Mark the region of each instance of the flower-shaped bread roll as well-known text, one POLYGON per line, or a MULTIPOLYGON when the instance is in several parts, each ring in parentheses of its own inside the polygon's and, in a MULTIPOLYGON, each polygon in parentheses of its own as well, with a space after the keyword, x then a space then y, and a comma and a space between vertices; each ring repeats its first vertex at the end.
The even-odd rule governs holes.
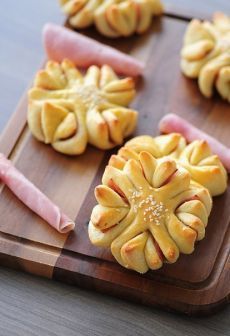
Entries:
POLYGON ((134 33, 143 33, 149 28, 153 16, 162 14, 163 10, 163 7, 160 0, 109 0, 105 1, 99 0, 60 0, 61 7, 65 13, 69 18, 69 23, 74 27, 79 29, 87 27, 94 23, 99 31, 104 35, 110 37, 128 36, 134 33))
POLYGON ((81 154, 85 149, 88 142, 97 147, 103 149, 108 149, 123 143, 124 138, 131 134, 136 126, 137 116, 137 112, 126 107, 131 101, 135 94, 134 82, 132 78, 119 79, 109 66, 104 65, 101 69, 95 66, 91 66, 83 76, 69 60, 64 60, 61 64, 51 61, 48 62, 44 70, 40 70, 36 76, 33 87, 29 92, 28 124, 33 135, 39 140, 47 144, 50 144, 59 152, 72 155, 81 154))
POLYGON ((184 137, 177 133, 171 133, 171 134, 154 137, 148 136, 142 136, 136 137, 127 142, 124 147, 119 150, 118 155, 112 155, 109 163, 113 166, 122 169, 129 158, 138 160, 138 153, 145 151, 152 154, 156 158, 160 158, 167 157, 176 160, 177 164, 183 167, 190 173, 192 180, 207 188, 212 196, 220 195, 227 189, 227 173, 218 156, 213 154, 207 142, 199 140, 191 142, 188 146, 184 137))
POLYGON ((193 78, 198 78, 199 87, 203 95, 207 97, 211 97, 215 88, 224 99, 230 101, 230 18, 221 13, 214 13, 213 22, 201 21, 194 19, 189 24, 184 37, 184 44, 181 53, 181 68, 183 73, 187 76, 193 78))
POLYGON ((177 164, 175 160, 168 157, 157 159, 150 153, 142 150, 139 154, 133 152, 135 158, 131 158, 126 161, 121 170, 110 165, 106 167, 102 180, 102 184, 95 188, 95 194, 98 204, 93 209, 89 226, 89 237, 92 243, 98 246, 111 247, 111 252, 118 262, 123 266, 141 273, 144 273, 150 269, 154 270, 160 268, 164 262, 175 263, 180 253, 191 254, 194 249, 194 242, 203 239, 212 204, 211 198, 207 189, 196 183, 191 181, 189 172, 177 164))

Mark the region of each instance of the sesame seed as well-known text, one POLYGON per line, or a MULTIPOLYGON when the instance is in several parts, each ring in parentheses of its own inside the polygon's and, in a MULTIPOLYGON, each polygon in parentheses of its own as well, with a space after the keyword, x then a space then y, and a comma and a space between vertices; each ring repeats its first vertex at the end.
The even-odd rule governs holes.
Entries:
MULTIPOLYGON (((143 211, 144 222, 153 222, 157 225, 160 225, 162 220, 166 217, 167 218, 170 216, 165 214, 169 212, 169 210, 165 207, 162 201, 158 202, 155 199, 153 194, 150 194, 144 197, 143 198, 144 192, 140 190, 143 188, 139 186, 139 190, 134 190, 130 189, 128 190, 132 193, 129 197, 130 203, 132 204, 133 208, 132 208, 134 213, 138 212, 143 211)), ((153 189, 151 186, 149 189, 153 189)))

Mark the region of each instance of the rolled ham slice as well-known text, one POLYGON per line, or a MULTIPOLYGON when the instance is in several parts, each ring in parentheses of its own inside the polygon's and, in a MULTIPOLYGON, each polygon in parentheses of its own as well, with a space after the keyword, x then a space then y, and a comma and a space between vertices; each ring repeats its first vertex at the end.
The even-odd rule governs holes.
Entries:
POLYGON ((194 126, 182 118, 174 114, 168 114, 162 118, 159 123, 159 130, 163 133, 170 133, 174 132, 181 133, 185 138, 189 142, 199 139, 200 140, 206 140, 213 152, 213 153, 217 154, 228 172, 230 172, 230 148, 224 145, 216 139, 204 132, 194 126))
POLYGON ((64 214, 61 211, 58 206, 57 206, 33 184, 21 173, 14 167, 11 161, 7 159, 4 155, 0 153, 0 180, 7 185, 10 190, 28 207, 58 231, 61 233, 66 233, 74 229, 75 223, 64 214))
POLYGON ((51 23, 47 23, 43 29, 43 42, 48 58, 55 61, 60 62, 64 59, 67 58, 74 62, 76 66, 85 68, 94 65, 102 66, 102 65, 106 64, 112 67, 117 73, 133 76, 142 75, 144 68, 144 64, 141 62, 111 47, 107 46, 92 39, 69 29, 51 23))

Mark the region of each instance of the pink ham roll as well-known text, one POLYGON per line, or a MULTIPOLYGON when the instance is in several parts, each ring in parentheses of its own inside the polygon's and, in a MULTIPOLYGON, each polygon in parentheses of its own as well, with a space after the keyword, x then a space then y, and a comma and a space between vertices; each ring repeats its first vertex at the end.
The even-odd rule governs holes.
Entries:
POLYGON ((213 153, 217 154, 228 172, 230 172, 230 149, 221 143, 216 139, 204 132, 200 130, 182 118, 174 114, 168 114, 163 117, 159 123, 159 130, 163 133, 170 133, 174 132, 181 133, 185 138, 189 142, 191 142, 198 139, 207 141, 213 152, 213 153))
POLYGON ((61 233, 66 233, 74 229, 75 223, 62 213, 58 206, 52 203, 52 201, 46 196, 33 184, 22 174, 18 171, 8 159, 2 154, 0 154, 0 180, 7 185, 12 192, 28 207, 52 226, 61 233))
POLYGON ((54 24, 48 23, 43 27, 43 41, 46 52, 49 59, 59 62, 66 58, 67 58, 74 62, 76 66, 85 68, 94 65, 102 66, 102 65, 106 64, 112 67, 116 72, 130 76, 142 75, 144 68, 144 64, 141 62, 111 47, 105 45, 76 32, 54 24))

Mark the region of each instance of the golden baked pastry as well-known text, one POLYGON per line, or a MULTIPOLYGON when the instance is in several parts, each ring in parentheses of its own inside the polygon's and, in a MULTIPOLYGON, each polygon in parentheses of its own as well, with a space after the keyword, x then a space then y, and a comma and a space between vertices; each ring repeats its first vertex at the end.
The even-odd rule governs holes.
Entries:
POLYGON ((125 146, 126 154, 124 166, 120 152, 121 164, 119 168, 108 165, 105 170, 102 180, 102 184, 95 188, 95 194, 98 204, 93 209, 88 229, 90 241, 97 246, 110 247, 113 255, 118 262, 123 266, 141 273, 145 273, 150 269, 154 270, 160 268, 164 262, 173 263, 177 260, 180 253, 189 254, 193 252, 195 241, 203 239, 212 205, 212 200, 210 194, 206 188, 191 180, 189 172, 170 157, 155 158, 149 151, 136 152, 125 146))
POLYGON ((104 0, 59 0, 60 5, 63 11, 69 18, 69 23, 74 27, 80 29, 88 27, 93 24, 94 20, 94 13, 96 9, 100 6, 103 1, 104 0))
POLYGON ((163 10, 162 4, 160 0, 105 0, 107 1, 99 0, 60 0, 60 4, 64 12, 69 18, 70 25, 78 29, 88 27, 94 23, 101 34, 110 37, 128 36, 136 32, 141 34, 149 28, 153 16, 162 14, 163 10))
POLYGON ((73 155, 81 154, 86 148, 87 142, 101 149, 108 149, 123 143, 124 138, 131 134, 136 126, 137 118, 137 112, 126 107, 131 101, 135 95, 135 91, 134 82, 132 78, 119 79, 114 72, 109 66, 105 65, 100 68, 93 66, 89 68, 84 76, 78 71, 73 63, 68 60, 64 60, 61 64, 51 61, 48 62, 44 70, 40 70, 36 76, 33 87, 29 92, 28 123, 32 134, 39 140, 47 144, 51 144, 53 148, 62 153, 73 155))
POLYGON ((151 154, 156 158, 160 158, 167 157, 176 160, 177 164, 183 167, 190 173, 192 180, 207 188, 212 196, 220 195, 227 189, 227 173, 222 163, 217 155, 213 155, 209 146, 206 141, 197 140, 187 145, 184 137, 177 133, 171 133, 167 135, 161 135, 156 137, 146 136, 139 136, 134 138, 129 141, 119 150, 118 155, 112 155, 109 164, 120 169, 123 168, 127 160, 131 158, 137 160, 139 152, 146 151, 151 154))
POLYGON ((213 17, 213 22, 201 21, 194 19, 189 24, 184 37, 184 44, 181 53, 181 68, 183 73, 190 78, 198 78, 199 87, 203 95, 207 97, 211 97, 215 88, 223 98, 230 102, 230 18, 222 13, 215 13, 213 17))
POLYGON ((176 261, 180 253, 189 254, 193 252, 195 242, 204 238, 205 230, 212 205, 212 196, 219 195, 227 189, 227 174, 225 169, 217 156, 212 154, 208 144, 204 141, 194 141, 187 145, 184 137, 176 133, 154 137, 148 136, 138 136, 129 141, 119 150, 117 155, 112 155, 103 175, 102 182, 95 190, 95 196, 98 202, 92 212, 88 230, 90 239, 93 244, 100 247, 110 247, 113 255, 122 266, 144 274, 149 269, 158 269, 166 262, 172 263, 176 261))

